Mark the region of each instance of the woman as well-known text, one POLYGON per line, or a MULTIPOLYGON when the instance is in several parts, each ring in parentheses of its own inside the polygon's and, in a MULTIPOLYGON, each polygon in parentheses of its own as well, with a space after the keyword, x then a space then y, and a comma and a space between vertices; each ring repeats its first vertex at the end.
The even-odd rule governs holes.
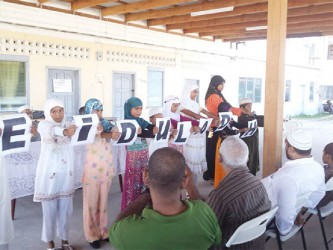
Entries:
MULTIPOLYGON (((207 110, 217 116, 219 112, 217 107, 223 102, 227 102, 222 93, 221 93, 224 87, 225 79, 219 75, 216 75, 212 77, 205 96, 205 101, 207 110)), ((218 137, 219 139, 218 133, 213 133, 213 136, 207 136, 206 141, 206 149, 207 171, 203 175, 203 179, 208 181, 209 180, 214 181, 215 165, 216 157, 217 153, 216 150, 218 142, 218 137)), ((233 114, 238 116, 241 114, 241 110, 239 108, 235 108, 231 107, 230 110, 233 114)), ((213 123, 212 125, 213 132, 216 128, 213 123)))

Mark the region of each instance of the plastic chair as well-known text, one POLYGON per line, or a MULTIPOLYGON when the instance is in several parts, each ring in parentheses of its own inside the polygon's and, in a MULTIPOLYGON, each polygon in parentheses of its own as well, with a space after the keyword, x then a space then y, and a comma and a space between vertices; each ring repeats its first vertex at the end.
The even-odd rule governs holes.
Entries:
MULTIPOLYGON (((267 237, 266 242, 271 238, 277 239, 279 249, 282 250, 282 242, 286 241, 292 237, 299 231, 301 232, 302 241, 303 245, 303 248, 306 249, 306 243, 303 228, 304 224, 302 225, 294 225, 289 233, 285 235, 281 235, 279 231, 274 222, 274 228, 266 230, 266 235, 267 237)), ((298 198, 297 202, 296 203, 296 209, 299 210, 305 205, 307 201, 310 196, 310 193, 309 193, 298 198)))
MULTIPOLYGON (((307 212, 311 214, 307 217, 306 222, 313 216, 311 215, 318 215, 318 217, 322 233, 324 241, 325 247, 328 250, 329 248, 328 243, 332 241, 333 239, 333 237, 328 240, 327 239, 327 238, 324 226, 323 221, 326 217, 333 213, 333 201, 332 201, 325 206, 319 207, 317 206, 316 208, 312 209, 308 209, 307 212)), ((328 191, 332 191, 333 189, 333 177, 331 177, 326 183, 326 190, 328 191)))
POLYGON ((274 216, 278 209, 278 207, 275 207, 275 208, 267 212, 240 225, 230 238, 226 244, 227 247, 230 247, 232 245, 241 244, 250 241, 259 237, 266 231, 266 227, 268 223, 274 216))

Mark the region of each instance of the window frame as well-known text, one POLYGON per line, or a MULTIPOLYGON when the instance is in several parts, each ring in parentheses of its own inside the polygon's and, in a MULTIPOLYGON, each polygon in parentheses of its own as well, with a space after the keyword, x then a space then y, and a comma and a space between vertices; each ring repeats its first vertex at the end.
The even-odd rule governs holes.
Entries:
MULTIPOLYGON (((0 54, 0 61, 6 61, 21 62, 25 64, 25 84, 26 102, 24 103, 22 103, 22 105, 27 104, 30 106, 30 81, 29 83, 30 76, 29 71, 30 73, 29 66, 29 58, 28 56, 20 55, 8 55, 0 54)), ((15 110, 1 110, 1 105, 0 108, 0 113, 12 113, 17 111, 15 110)))
POLYGON ((147 107, 162 107, 163 105, 164 89, 165 77, 165 73, 164 69, 158 68, 148 68, 147 71, 147 107), (152 100, 152 104, 150 101, 150 97, 154 97, 156 96, 151 96, 149 95, 149 91, 151 90, 150 86, 149 77, 150 72, 160 72, 162 75, 162 80, 160 88, 161 92, 160 101, 159 105, 155 104, 152 100))
POLYGON ((263 82, 262 78, 256 77, 243 77, 243 76, 238 78, 238 96, 239 100, 244 99, 242 98, 247 98, 251 99, 253 103, 262 103, 262 96, 263 82), (256 92, 257 86, 257 84, 260 84, 260 88, 259 95, 260 93, 259 99, 260 99, 259 101, 256 94, 259 92, 256 92), (250 80, 252 80, 252 90, 249 89, 250 80), (245 88, 241 88, 241 84, 245 84, 245 88), (244 94, 242 93, 241 92, 241 91, 245 91, 244 94), (252 95, 251 93, 252 91, 252 95))

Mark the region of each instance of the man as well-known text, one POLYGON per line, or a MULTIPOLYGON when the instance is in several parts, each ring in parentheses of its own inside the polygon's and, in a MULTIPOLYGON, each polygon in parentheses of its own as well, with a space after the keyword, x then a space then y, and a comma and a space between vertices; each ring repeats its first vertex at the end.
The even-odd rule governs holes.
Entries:
MULTIPOLYGON (((227 175, 220 183, 215 190, 212 191, 209 197, 208 202, 217 216, 220 227, 223 233, 222 236, 222 243, 216 248, 221 249, 226 249, 225 245, 236 229, 242 224, 270 210, 271 206, 270 202, 264 187, 258 179, 250 173, 246 164, 248 159, 248 148, 244 141, 237 137, 233 136, 229 136, 222 142, 219 153, 219 160, 225 170, 227 175)), ((264 239, 262 238, 242 244, 232 246, 231 249, 264 249, 264 239)))
POLYGON ((193 176, 190 170, 186 165, 183 155, 176 150, 172 148, 165 147, 157 150, 153 153, 149 160, 148 168, 144 170, 143 180, 145 184, 150 190, 150 194, 146 193, 140 196, 122 212, 118 215, 117 220, 109 231, 109 238, 113 247, 117 249, 207 249, 213 245, 219 244, 221 240, 221 232, 216 217, 213 212, 203 201, 199 200, 200 196, 194 184, 193 176), (187 190, 190 200, 184 201, 180 199, 181 191, 184 187, 187 190), (152 203, 152 207, 145 207, 150 202, 152 203))
POLYGON ((325 177, 323 167, 313 159, 311 155, 312 143, 312 135, 307 131, 302 128, 298 128, 289 132, 285 141, 286 156, 290 161, 286 162, 278 171, 262 180, 272 204, 272 207, 278 206, 279 208, 275 216, 275 224, 281 234, 284 235, 288 234, 292 228, 295 222, 296 224, 300 223, 299 216, 297 216, 301 209, 297 204, 297 200, 303 197, 308 197, 304 207, 314 208, 325 194, 325 177))

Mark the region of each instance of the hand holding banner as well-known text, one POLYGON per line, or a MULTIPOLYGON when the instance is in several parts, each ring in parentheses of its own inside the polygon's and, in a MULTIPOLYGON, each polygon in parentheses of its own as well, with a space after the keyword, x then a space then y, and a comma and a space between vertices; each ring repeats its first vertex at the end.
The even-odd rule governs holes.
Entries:
POLYGON ((230 112, 219 112, 220 121, 221 121, 220 125, 219 126, 214 132, 221 131, 228 125, 231 119, 232 113, 230 112))
POLYGON ((253 120, 248 122, 248 128, 250 129, 241 136, 239 137, 242 138, 249 137, 253 135, 257 130, 258 126, 257 121, 256 119, 253 120))
POLYGON ((74 135, 71 138, 71 144, 74 145, 80 145, 92 143, 94 142, 94 139, 97 132, 97 128, 99 121, 98 116, 95 114, 88 114, 84 115, 79 115, 73 116, 73 119, 77 128, 74 135))
POLYGON ((25 114, 16 114, 18 115, 7 116, 0 119, 0 128, 2 131, 0 138, 0 153, 3 155, 22 152, 29 150, 30 144, 31 133, 30 133, 32 122, 30 118, 25 114))
POLYGON ((166 142, 170 139, 169 138, 171 127, 171 123, 170 118, 157 118, 156 121, 156 125, 159 129, 159 132, 155 135, 154 142, 166 142))
POLYGON ((119 138, 115 143, 114 145, 132 145, 135 141, 137 137, 137 131, 139 127, 139 124, 134 120, 119 120, 121 121, 117 121, 117 126, 121 134, 119 138))
POLYGON ((204 133, 205 132, 209 129, 212 122, 213 118, 210 118, 206 119, 200 118, 199 126, 200 130, 200 134, 204 133))
POLYGON ((187 140, 190 135, 190 130, 192 126, 191 122, 190 121, 187 121, 183 122, 178 122, 177 127, 178 133, 177 133, 173 142, 173 144, 180 145, 181 145, 185 144, 187 140))

